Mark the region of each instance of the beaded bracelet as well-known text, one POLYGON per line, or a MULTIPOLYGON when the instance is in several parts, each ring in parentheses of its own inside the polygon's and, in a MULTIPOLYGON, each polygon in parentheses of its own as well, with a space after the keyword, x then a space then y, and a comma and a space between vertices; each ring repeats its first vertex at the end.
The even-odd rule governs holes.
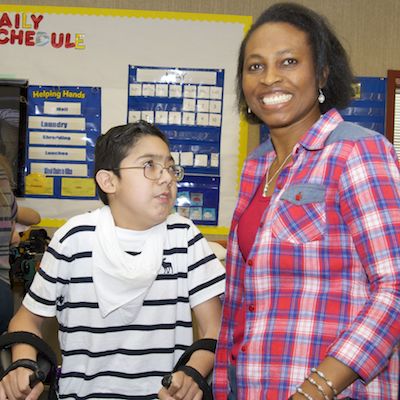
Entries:
POLYGON ((332 391, 334 395, 332 400, 336 400, 337 398, 338 393, 336 389, 334 387, 332 382, 326 378, 326 377, 323 372, 320 371, 315 368, 311 368, 311 372, 314 373, 316 373, 319 377, 323 379, 327 385, 332 391))
POLYGON ((303 391, 299 386, 296 390, 297 392, 298 393, 302 395, 308 400, 314 400, 312 396, 311 396, 307 393, 303 391))
POLYGON ((307 379, 311 384, 315 386, 320 393, 321 393, 324 398, 324 400, 330 400, 329 396, 326 394, 322 386, 317 383, 314 379, 310 377, 306 377, 306 381, 307 379))

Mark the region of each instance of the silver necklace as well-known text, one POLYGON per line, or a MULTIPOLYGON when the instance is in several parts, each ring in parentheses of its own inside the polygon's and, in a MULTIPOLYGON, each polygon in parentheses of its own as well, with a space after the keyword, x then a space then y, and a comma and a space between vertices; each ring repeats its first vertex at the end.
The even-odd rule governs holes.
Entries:
POLYGON ((289 153, 282 163, 280 165, 276 171, 270 179, 268 179, 268 175, 269 169, 266 175, 266 183, 265 183, 262 195, 263 197, 267 197, 267 195, 268 189, 270 184, 273 180, 280 172, 284 166, 291 156, 291 153, 289 153))

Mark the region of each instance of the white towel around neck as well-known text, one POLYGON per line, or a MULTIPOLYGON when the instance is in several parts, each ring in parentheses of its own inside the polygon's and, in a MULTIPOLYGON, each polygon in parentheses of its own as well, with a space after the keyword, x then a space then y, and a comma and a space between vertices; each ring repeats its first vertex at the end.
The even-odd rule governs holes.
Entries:
POLYGON ((132 322, 141 308, 145 297, 156 277, 162 263, 163 249, 166 236, 166 222, 157 225, 144 232, 146 236, 140 255, 132 256, 122 249, 117 238, 116 228, 111 211, 107 205, 95 211, 97 215, 95 238, 92 257, 93 263, 93 279, 101 314, 104 317, 116 310, 125 306, 129 312, 129 318, 132 322))

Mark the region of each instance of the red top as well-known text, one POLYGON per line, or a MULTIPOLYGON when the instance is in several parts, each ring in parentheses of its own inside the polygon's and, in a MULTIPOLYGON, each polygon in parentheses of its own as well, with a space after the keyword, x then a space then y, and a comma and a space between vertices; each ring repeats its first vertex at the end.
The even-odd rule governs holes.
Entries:
MULTIPOLYGON (((242 215, 238 223, 237 234, 238 232, 238 244, 244 260, 246 261, 252 248, 263 213, 268 206, 271 197, 263 197, 262 194, 264 188, 265 178, 259 186, 249 205, 242 215)), ((244 336, 245 320, 245 305, 242 307, 236 311, 235 318, 235 326, 233 334, 233 345, 231 353, 231 361, 234 366, 244 336)), ((244 282, 245 269, 243 267, 240 273, 240 281, 244 282)))

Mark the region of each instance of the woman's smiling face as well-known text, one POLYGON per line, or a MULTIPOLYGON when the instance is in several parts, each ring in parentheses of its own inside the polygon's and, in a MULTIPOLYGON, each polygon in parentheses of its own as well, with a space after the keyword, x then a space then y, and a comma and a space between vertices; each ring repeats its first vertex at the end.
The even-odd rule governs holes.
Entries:
POLYGON ((249 38, 245 48, 242 83, 244 96, 249 107, 270 129, 289 128, 296 127, 303 133, 309 129, 320 116, 318 101, 318 87, 315 70, 312 49, 308 42, 307 34, 290 24, 278 22, 271 22, 263 25, 256 29, 249 38))

